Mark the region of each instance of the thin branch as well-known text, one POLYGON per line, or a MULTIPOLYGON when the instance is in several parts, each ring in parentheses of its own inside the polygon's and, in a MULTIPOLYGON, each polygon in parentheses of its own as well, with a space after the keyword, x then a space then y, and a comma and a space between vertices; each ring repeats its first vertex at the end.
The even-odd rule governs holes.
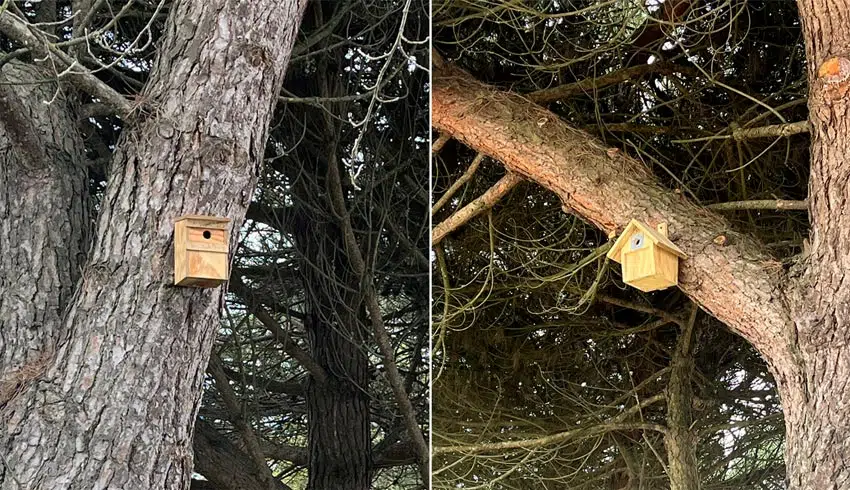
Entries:
POLYGON ((269 331, 282 346, 285 352, 301 364, 313 377, 318 384, 324 384, 327 379, 326 373, 307 352, 301 349, 284 329, 280 325, 265 309, 262 305, 258 303, 239 277, 234 275, 230 280, 230 290, 240 297, 251 312, 269 331))
POLYGON ((598 294, 594 297, 599 301, 616 306, 617 306, 652 315, 662 319, 670 323, 674 323, 682 327, 686 324, 685 319, 676 315, 672 314, 665 310, 646 305, 640 304, 614 297, 602 294, 598 294))
POLYGON ((647 430, 665 433, 667 428, 659 424, 643 423, 605 423, 586 428, 580 428, 562 432, 539 438, 469 445, 443 446, 434 447, 432 451, 435 456, 439 455, 457 453, 482 453, 514 449, 534 449, 576 438, 586 438, 600 435, 608 432, 626 430, 647 430))
POLYGON ((447 235, 466 223, 473 218, 483 212, 491 208, 512 189, 519 183, 523 181, 523 177, 518 174, 509 171, 505 176, 480 196, 439 224, 435 226, 432 232, 432 244, 435 245, 441 242, 447 235))
POLYGON ((767 138, 781 138, 803 133, 808 133, 810 130, 810 124, 806 121, 798 121, 800 122, 787 123, 751 128, 742 128, 737 123, 733 123, 727 128, 720 130, 718 134, 714 134, 706 136, 691 138, 670 140, 672 143, 681 144, 700 142, 723 140, 727 140, 744 141, 752 139, 767 138))
POLYGON ((435 154, 439 153, 443 147, 447 142, 451 140, 451 136, 446 134, 440 134, 437 139, 433 142, 431 152, 435 154))
POLYGON ((810 125, 808 121, 798 121, 800 122, 772 125, 746 129, 740 128, 732 130, 732 138, 738 141, 760 138, 781 137, 787 137, 798 134, 810 132, 810 125))
POLYGON ((30 24, 12 13, 5 11, 0 14, 0 32, 31 49, 40 57, 49 57, 68 79, 80 89, 109 106, 118 114, 125 117, 132 112, 133 106, 126 98, 88 71, 78 72, 71 69, 76 66, 81 66, 77 60, 58 50, 50 48, 50 44, 38 38, 30 29, 30 24))
POLYGON ((463 185, 471 179, 486 155, 479 153, 473 160, 470 165, 461 177, 454 182, 432 208, 431 213, 432 216, 436 214, 452 197, 463 185))
MULTIPOLYGON (((262 440, 260 445, 266 458, 282 461, 287 461, 302 467, 308 467, 308 448, 270 442, 266 440, 262 440)), ((407 465, 415 463, 415 454, 412 447, 408 443, 402 442, 398 442, 389 446, 374 462, 374 468, 383 468, 407 465)))
POLYGON ((269 489, 273 489, 277 487, 260 445, 259 440, 253 430, 244 417, 243 408, 224 371, 223 364, 217 353, 213 352, 211 356, 208 370, 215 380, 216 387, 229 414, 230 420, 239 431, 245 444, 245 448, 256 466, 256 470, 269 489))
POLYGON ((699 433, 700 438, 717 432, 726 431, 733 429, 744 428, 767 423, 780 422, 776 425, 780 426, 784 416, 783 412, 777 412, 758 419, 754 419, 737 421, 724 424, 715 425, 701 429, 699 433))
POLYGON ((609 86, 615 85, 651 73, 662 75, 671 75, 677 73, 692 75, 696 74, 696 69, 671 63, 655 63, 634 66, 615 71, 598 77, 588 78, 577 82, 532 92, 525 96, 530 100, 539 104, 544 104, 577 95, 594 92, 609 86))
MULTIPOLYGON (((208 479, 209 487, 202 487, 217 490, 232 488, 262 488, 264 482, 253 468, 252 459, 246 452, 227 436, 214 427, 202 417, 198 417, 195 422, 193 442, 194 456, 194 470, 208 479)), ((274 484, 275 490, 292 490, 279 480, 275 479, 274 484)), ((192 490, 196 490, 196 483, 203 480, 192 480, 192 490)))
POLYGON ((808 200, 749 200, 747 201, 736 201, 721 203, 709 204, 704 207, 714 210, 723 211, 748 210, 791 210, 808 211, 808 200))

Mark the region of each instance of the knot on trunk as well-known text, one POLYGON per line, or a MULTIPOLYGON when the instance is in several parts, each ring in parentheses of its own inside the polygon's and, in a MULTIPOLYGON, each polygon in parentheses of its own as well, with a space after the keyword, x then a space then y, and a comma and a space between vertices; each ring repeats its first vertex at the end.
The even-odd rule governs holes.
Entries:
POLYGON ((816 86, 822 97, 826 101, 837 101, 846 98, 850 89, 850 59, 841 56, 828 58, 820 65, 817 73, 816 86))

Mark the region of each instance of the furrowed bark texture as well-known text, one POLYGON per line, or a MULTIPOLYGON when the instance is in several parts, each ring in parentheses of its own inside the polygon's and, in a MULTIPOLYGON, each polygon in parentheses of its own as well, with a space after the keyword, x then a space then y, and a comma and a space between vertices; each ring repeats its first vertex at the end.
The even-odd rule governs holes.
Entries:
POLYGON ((79 278, 89 230, 87 179, 82 138, 77 132, 72 109, 54 84, 40 83, 50 75, 33 66, 13 61, 3 66, 0 72, 0 383, 0 406, 10 399, 13 393, 42 373, 49 363, 61 329, 61 316, 72 295, 74 286, 79 278), (50 104, 44 104, 55 96, 59 96, 50 104))
POLYGON ((670 483, 670 490, 700 490, 699 470, 697 452, 698 437, 692 426, 692 396, 691 379, 694 371, 693 344, 695 322, 698 311, 695 307, 689 320, 680 334, 673 355, 667 392, 667 429, 664 438, 668 461, 668 475, 670 483))
POLYGON ((787 472, 790 489, 850 489, 850 384, 850 211, 850 68, 850 1, 800 0, 798 5, 803 24, 809 70, 809 120, 811 127, 811 167, 809 187, 809 203, 811 224, 809 256, 800 263, 796 294, 789 295, 805 373, 798 399, 782 398, 787 432, 786 451, 787 472))
POLYGON ((320 385, 310 376, 307 389, 308 427, 308 455, 309 475, 308 490, 331 490, 336 489, 365 490, 371 489, 372 464, 368 386, 368 359, 356 340, 348 335, 349 327, 325 320, 317 314, 312 317, 308 333, 313 356, 330 374, 326 382, 320 385))
MULTIPOLYGON (((791 327, 782 289, 782 269, 761 244, 745 235, 734 232, 724 219, 691 203, 680 194, 665 189, 641 163, 619 152, 611 153, 588 134, 567 125, 554 114, 520 96, 487 87, 456 67, 444 63, 435 55, 432 125, 438 130, 450 134, 472 148, 502 162, 509 170, 525 176, 557 194, 568 209, 609 233, 619 233, 631 219, 639 219, 653 226, 663 222, 668 223, 672 240, 690 257, 680 264, 680 288, 701 306, 750 341, 766 356, 778 364, 794 365, 793 358, 783 339, 790 342, 791 327), (726 236, 725 247, 713 243, 718 236, 726 236)), ((779 378, 790 374, 776 373, 779 378)))
MULTIPOLYGON (((367 331, 358 313, 364 311, 357 276, 350 270, 339 228, 332 222, 328 222, 329 212, 317 214, 306 209, 296 223, 296 244, 303 257, 302 273, 307 293, 308 316, 306 326, 312 358, 320 365, 326 374, 325 382, 319 382, 312 374, 308 379, 306 394, 308 423, 308 457, 309 473, 308 490, 368 490, 371 486, 373 466, 370 428, 371 422, 369 402, 369 362, 364 348, 367 331)), ((301 192, 315 196, 327 196, 312 187, 301 192)))
POLYGON ((146 104, 121 138, 115 155, 91 253, 62 328, 67 338, 60 343, 56 359, 45 375, 7 403, 0 415, 0 447, 5 464, 0 473, 1 489, 188 489, 192 465, 191 438, 207 361, 217 327, 222 289, 203 290, 173 287, 173 220, 182 214, 208 214, 232 218, 235 231, 231 237, 234 244, 256 182, 266 139, 267 128, 306 1, 277 2, 189 1, 174 1, 158 59, 142 97, 146 104))

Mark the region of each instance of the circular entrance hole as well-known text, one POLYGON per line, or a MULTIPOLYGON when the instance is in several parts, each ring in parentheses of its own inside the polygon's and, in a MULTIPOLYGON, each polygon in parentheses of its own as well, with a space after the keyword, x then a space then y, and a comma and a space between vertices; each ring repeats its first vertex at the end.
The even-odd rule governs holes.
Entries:
POLYGON ((639 249, 643 246, 644 242, 644 237, 642 233, 636 233, 631 239, 630 245, 630 249, 633 250, 639 249))
POLYGON ((211 234, 210 231, 206 230, 203 233, 204 240, 205 239, 209 239, 211 238, 211 234))

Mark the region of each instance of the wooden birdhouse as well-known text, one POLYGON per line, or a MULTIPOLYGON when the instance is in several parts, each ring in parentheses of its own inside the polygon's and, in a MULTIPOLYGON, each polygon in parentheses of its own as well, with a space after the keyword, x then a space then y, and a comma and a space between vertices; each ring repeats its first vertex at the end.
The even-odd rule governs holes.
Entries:
POLYGON ((656 230, 645 224, 633 219, 627 226, 607 254, 608 258, 620 263, 622 267, 622 278, 625 283, 645 292, 663 289, 677 285, 679 259, 687 259, 686 255, 667 238, 667 227, 665 223, 659 225, 656 230))
POLYGON ((174 238, 175 261, 174 266, 174 283, 178 286, 210 288, 218 286, 227 280, 229 276, 229 239, 227 227, 231 219, 211 216, 200 216, 191 215, 179 217, 175 223, 174 238))

